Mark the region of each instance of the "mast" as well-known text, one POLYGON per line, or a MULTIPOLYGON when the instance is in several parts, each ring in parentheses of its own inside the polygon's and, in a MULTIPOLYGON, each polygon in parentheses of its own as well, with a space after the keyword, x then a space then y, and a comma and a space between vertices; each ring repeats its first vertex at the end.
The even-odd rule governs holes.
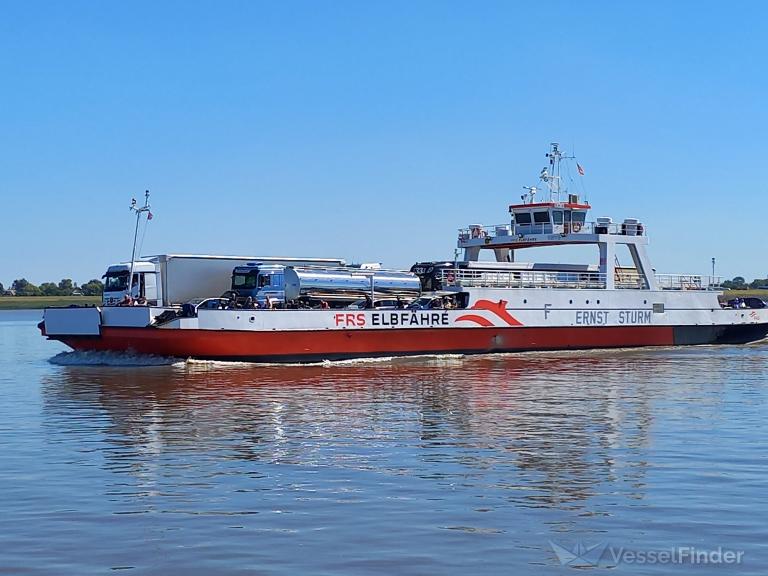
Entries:
POLYGON ((149 190, 145 190, 145 202, 144 206, 137 208, 136 205, 136 199, 133 198, 129 209, 136 213, 136 221, 133 244, 130 268, 129 276, 128 293, 129 297, 131 295, 133 283, 133 277, 138 230, 140 218, 142 213, 147 212, 148 214, 148 221, 152 216, 150 210, 149 198, 150 194, 149 190))
POLYGON ((545 154, 549 161, 549 167, 545 166, 541 171, 540 175, 540 179, 546 184, 549 191, 550 201, 555 201, 560 202, 560 196, 562 191, 561 184, 561 161, 564 159, 572 159, 576 157, 572 156, 563 156, 559 148, 559 143, 554 142, 550 144, 551 148, 549 153, 545 154))

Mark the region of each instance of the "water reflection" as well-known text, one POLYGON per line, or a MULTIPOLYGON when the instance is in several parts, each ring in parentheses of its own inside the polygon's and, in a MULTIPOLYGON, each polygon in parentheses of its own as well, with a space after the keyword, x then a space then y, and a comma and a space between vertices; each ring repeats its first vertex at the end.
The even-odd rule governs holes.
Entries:
MULTIPOLYGON (((265 367, 195 363, 139 368, 52 365, 47 360, 62 348, 40 339, 33 319, 23 326, 0 321, 1 442, 3 446, 2 568, 9 573, 101 574, 118 568, 144 574, 440 574, 563 573, 548 540, 569 545, 607 543, 630 550, 660 550, 676 545, 747 550, 740 574, 763 574, 766 556, 765 456, 762 449, 768 442, 768 349, 765 345, 412 360, 305 367, 265 367)), ((622 574, 667 574, 669 566, 623 565, 622 574)), ((697 567, 697 573, 722 573, 723 566, 697 567)))
MULTIPOLYGON (((658 405, 670 399, 695 396, 700 401, 717 403, 722 363, 716 358, 703 370, 699 369, 707 354, 678 351, 663 357, 646 352, 502 356, 467 359, 415 360, 307 367, 264 367, 195 363, 137 369, 65 366, 44 381, 44 413, 48 429, 92 438, 95 427, 108 447, 102 451, 105 470, 142 476, 157 470, 158 460, 194 467, 205 461, 222 463, 244 461, 273 465, 320 466, 372 471, 380 475, 408 475, 436 481, 469 483, 481 489, 498 490, 518 505, 582 509, 588 499, 615 484, 626 485, 628 498, 643 499, 646 458, 658 405), (697 367, 695 378, 680 377, 693 362, 697 367)), ((242 472, 259 471, 251 465, 242 472)))

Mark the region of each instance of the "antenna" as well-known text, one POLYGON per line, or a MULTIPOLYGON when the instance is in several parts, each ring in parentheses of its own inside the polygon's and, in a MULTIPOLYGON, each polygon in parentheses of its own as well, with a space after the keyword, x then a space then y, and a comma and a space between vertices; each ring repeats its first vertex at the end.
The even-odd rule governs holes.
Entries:
POLYGON ((550 201, 555 200, 560 202, 561 186, 561 175, 560 164, 562 159, 572 159, 576 157, 572 156, 563 156, 559 148, 559 143, 554 142, 550 144, 550 152, 545 155, 549 160, 549 167, 543 168, 540 174, 540 178, 547 186, 550 193, 550 201))
MULTIPOLYGON (((538 192, 538 188, 534 186, 528 187, 523 185, 523 189, 528 190, 528 194, 530 198, 530 202, 528 203, 534 203, 534 198, 537 192, 538 192)), ((525 195, 524 195, 520 197, 525 201, 525 195)))
POLYGON ((129 210, 136 213, 136 221, 131 260, 128 288, 128 296, 130 297, 132 290, 136 247, 138 230, 141 214, 145 212, 147 213, 147 220, 152 220, 152 214, 150 210, 149 198, 150 194, 149 190, 145 190, 145 201, 144 206, 137 208, 136 206, 137 202, 135 198, 132 198, 131 204, 129 210))

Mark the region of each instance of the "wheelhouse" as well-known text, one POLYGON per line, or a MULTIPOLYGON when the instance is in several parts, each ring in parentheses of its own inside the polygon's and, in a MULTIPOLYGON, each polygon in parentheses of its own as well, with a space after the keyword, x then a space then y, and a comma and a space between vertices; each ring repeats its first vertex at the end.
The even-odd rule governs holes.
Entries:
POLYGON ((516 235, 543 234, 562 234, 579 233, 585 226, 587 213, 591 207, 588 203, 579 203, 578 195, 569 195, 569 202, 549 202, 516 204, 508 206, 511 217, 511 231, 516 235))

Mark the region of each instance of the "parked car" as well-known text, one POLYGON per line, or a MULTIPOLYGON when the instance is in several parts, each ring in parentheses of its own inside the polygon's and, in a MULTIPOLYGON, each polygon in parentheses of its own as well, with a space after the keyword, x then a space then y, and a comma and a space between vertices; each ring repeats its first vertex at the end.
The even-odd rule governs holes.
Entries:
MULTIPOLYGON (((399 303, 397 299, 377 299, 374 303, 373 309, 383 309, 387 310, 404 308, 407 307, 410 301, 406 299, 402 299, 399 303)), ((349 309, 355 309, 359 310, 366 309, 366 304, 367 300, 363 299, 354 302, 347 307, 349 309)))
POLYGON ((191 317, 197 316, 197 312, 201 309, 214 310, 220 310, 227 309, 232 301, 226 298, 196 298, 182 305, 182 316, 191 317))
POLYGON ((768 307, 768 303, 759 298, 755 297, 745 297, 743 298, 739 298, 733 299, 728 301, 726 305, 731 308, 761 309, 768 307))

